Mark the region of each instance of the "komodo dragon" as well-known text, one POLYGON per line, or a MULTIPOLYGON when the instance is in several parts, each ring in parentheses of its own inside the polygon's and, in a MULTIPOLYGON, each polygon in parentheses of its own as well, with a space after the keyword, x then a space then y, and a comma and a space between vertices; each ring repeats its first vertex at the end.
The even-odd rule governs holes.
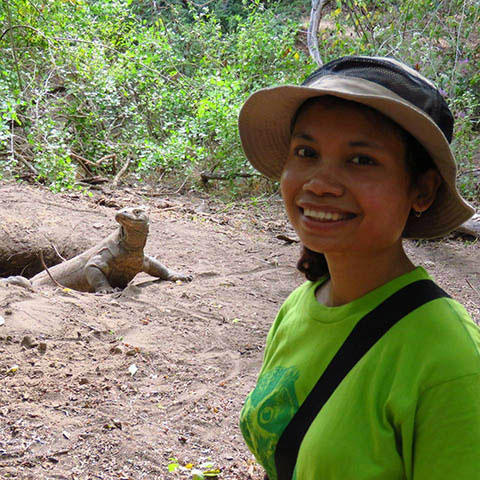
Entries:
MULTIPOLYGON (((93 247, 71 259, 48 269, 52 277, 62 286, 85 292, 110 293, 119 288, 125 288, 130 281, 140 272, 145 272, 155 277, 171 281, 192 281, 192 276, 175 272, 169 269, 154 258, 144 254, 144 250, 149 230, 149 220, 145 207, 127 207, 116 212, 115 219, 120 225, 118 229, 93 247)), ((46 271, 42 271, 30 279, 30 284, 34 287, 54 283, 46 271)), ((25 284, 26 279, 22 277, 8 277, 5 281, 9 283, 25 284)))

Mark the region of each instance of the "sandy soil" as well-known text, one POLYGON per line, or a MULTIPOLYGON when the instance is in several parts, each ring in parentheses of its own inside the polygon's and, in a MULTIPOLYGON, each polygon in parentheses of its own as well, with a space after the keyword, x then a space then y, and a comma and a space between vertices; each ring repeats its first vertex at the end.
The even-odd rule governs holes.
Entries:
MULTIPOLYGON (((198 194, 181 195, 138 188, 97 192, 91 198, 78 194, 53 194, 46 190, 4 182, 0 186, 0 204, 4 212, 14 212, 26 220, 0 224, 1 241, 23 242, 24 252, 40 233, 61 252, 77 252, 107 235, 115 228, 114 211, 123 206, 146 204, 150 207, 151 228, 146 250, 169 267, 195 275, 191 283, 158 282, 141 273, 122 294, 97 295, 66 291, 54 286, 31 291, 15 286, 0 286, 0 479, 147 479, 194 478, 194 469, 206 470, 205 462, 220 470, 219 479, 262 479, 262 473, 243 443, 237 421, 245 395, 254 387, 267 331, 283 299, 303 280, 294 267, 300 246, 277 237, 296 238, 283 215, 280 199, 275 196, 256 203, 227 205, 198 194), (175 462, 182 467, 169 472, 175 462)), ((463 303, 476 321, 480 322, 480 244, 452 236, 440 242, 409 242, 407 248, 416 263, 425 266, 445 289, 463 303)))

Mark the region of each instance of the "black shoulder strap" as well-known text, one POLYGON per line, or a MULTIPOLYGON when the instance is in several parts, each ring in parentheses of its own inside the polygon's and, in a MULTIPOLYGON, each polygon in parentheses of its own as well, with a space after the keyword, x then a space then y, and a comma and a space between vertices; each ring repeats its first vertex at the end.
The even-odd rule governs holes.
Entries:
POLYGON ((275 451, 275 462, 278 480, 291 480, 294 470, 300 445, 307 431, 321 409, 347 374, 373 345, 392 327, 402 318, 422 305, 437 298, 449 296, 431 280, 425 279, 411 283, 393 294, 359 321, 333 358, 311 391, 281 435, 275 451))

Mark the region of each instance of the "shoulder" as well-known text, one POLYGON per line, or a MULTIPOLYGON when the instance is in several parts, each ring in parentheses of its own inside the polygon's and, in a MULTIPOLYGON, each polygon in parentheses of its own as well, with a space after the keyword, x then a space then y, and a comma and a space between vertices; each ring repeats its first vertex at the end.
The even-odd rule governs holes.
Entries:
POLYGON ((396 352, 407 364, 417 365, 415 369, 423 378, 423 388, 426 389, 442 383, 452 381, 461 377, 480 374, 480 329, 473 321, 462 305, 453 299, 446 297, 430 301, 418 308, 408 315, 394 327, 392 337, 396 352))

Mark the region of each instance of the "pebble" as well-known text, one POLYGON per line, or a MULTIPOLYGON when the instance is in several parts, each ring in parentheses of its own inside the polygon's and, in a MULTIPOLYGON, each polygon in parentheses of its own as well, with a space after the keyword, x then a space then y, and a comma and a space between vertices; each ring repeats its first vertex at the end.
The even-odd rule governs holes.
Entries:
POLYGON ((21 344, 21 346, 23 346, 26 348, 33 348, 37 346, 38 346, 38 342, 32 337, 28 335, 27 335, 22 339, 21 344))

